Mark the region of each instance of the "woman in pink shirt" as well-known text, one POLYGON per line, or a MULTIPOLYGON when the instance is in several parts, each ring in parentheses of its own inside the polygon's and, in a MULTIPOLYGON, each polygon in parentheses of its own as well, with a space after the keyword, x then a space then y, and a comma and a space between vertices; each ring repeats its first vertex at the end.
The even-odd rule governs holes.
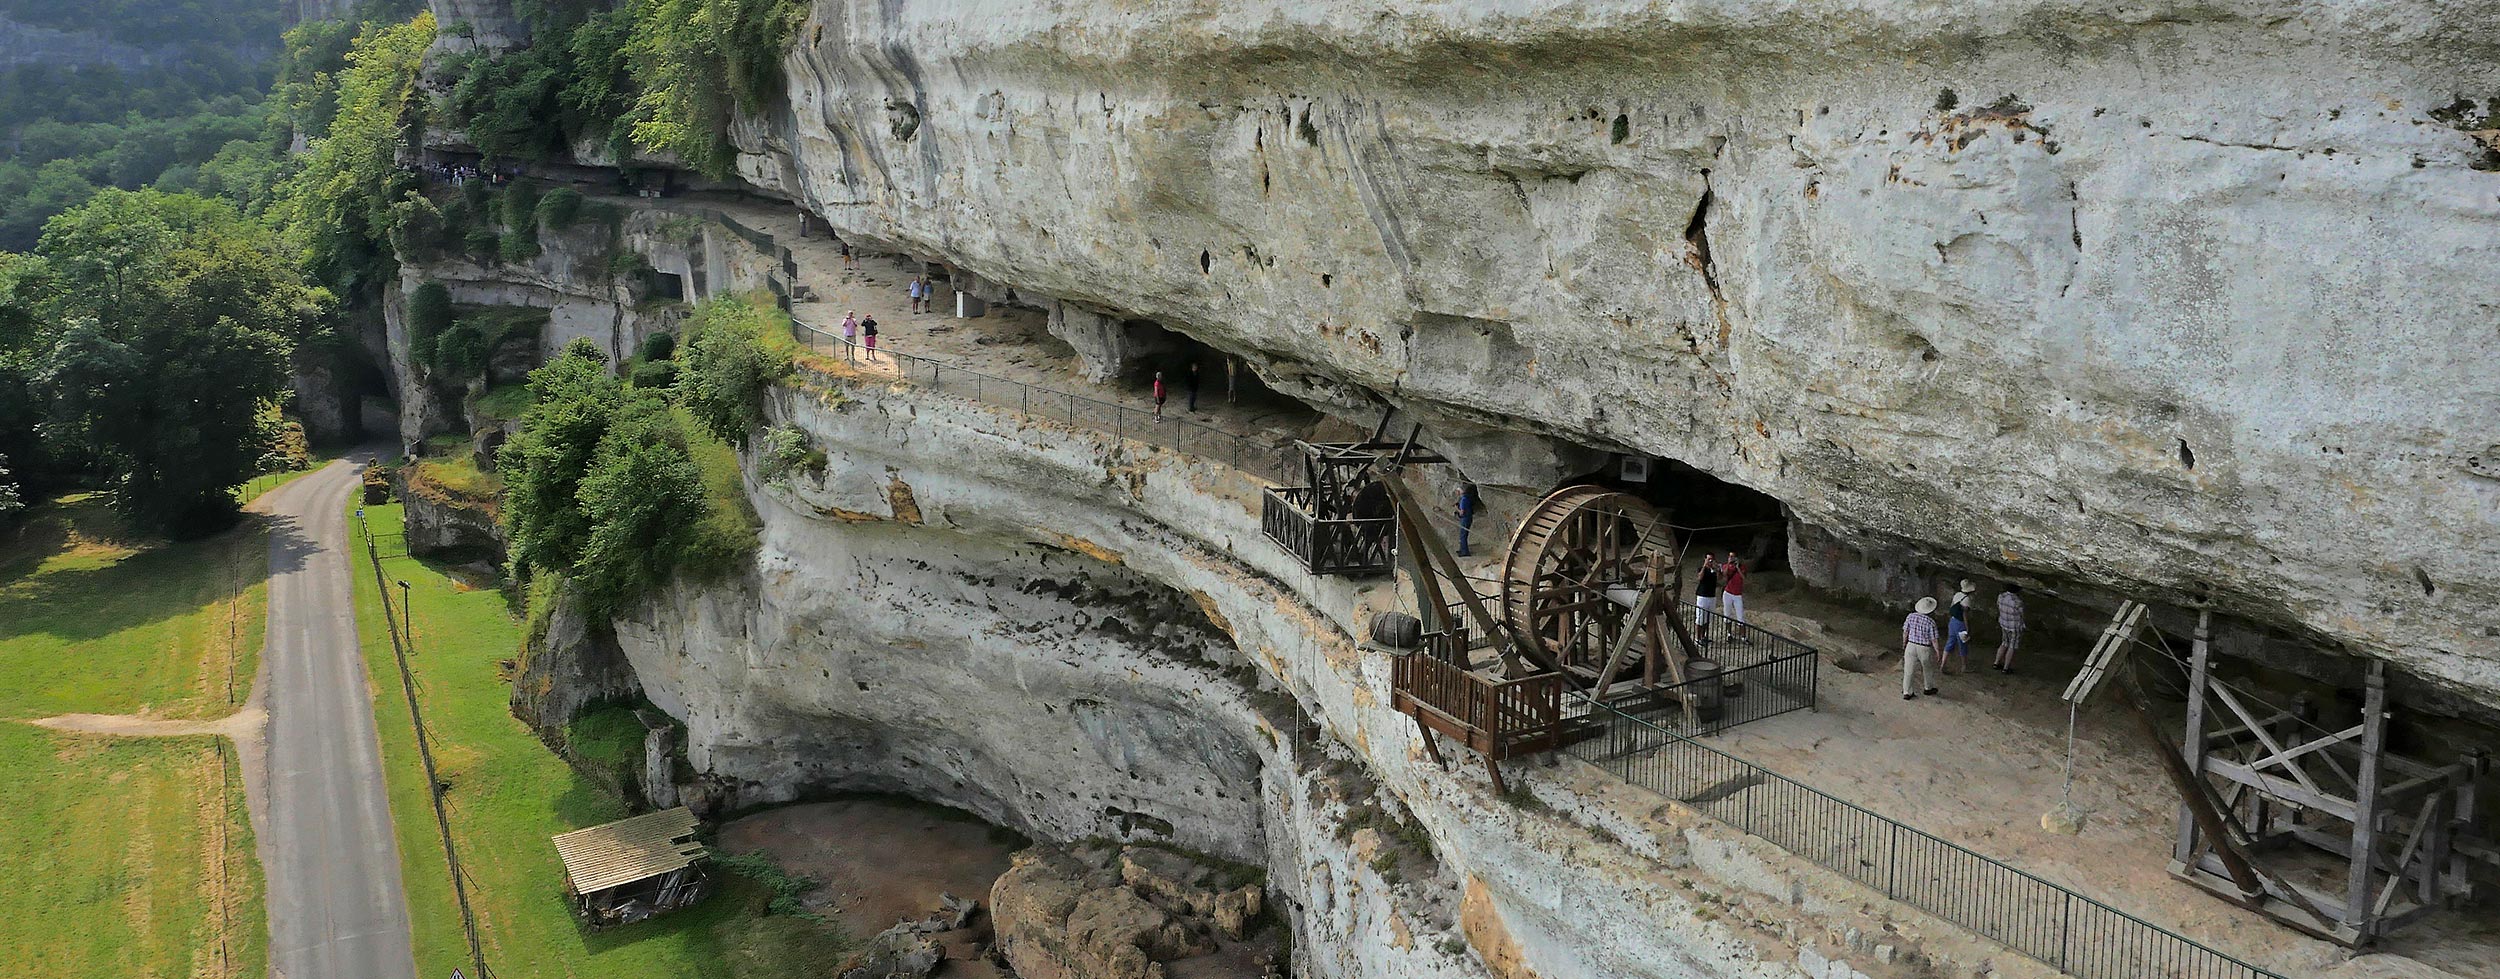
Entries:
POLYGON ((1724 628, 1733 642, 1751 644, 1747 632, 1743 596, 1745 577, 1741 563, 1736 552, 1729 552, 1721 568, 1721 586, 1720 615, 1724 628))

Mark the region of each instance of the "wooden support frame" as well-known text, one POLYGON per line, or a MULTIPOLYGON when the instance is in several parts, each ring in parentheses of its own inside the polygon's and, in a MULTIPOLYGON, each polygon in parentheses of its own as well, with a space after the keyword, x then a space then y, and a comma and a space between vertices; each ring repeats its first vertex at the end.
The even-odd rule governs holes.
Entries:
MULTIPOLYGON (((2244 695, 2212 677, 2209 613, 2200 613, 2191 655, 2186 729, 2176 751, 2162 744, 2162 760, 2181 796, 2172 874, 2306 932, 2354 948, 2363 947, 2472 889, 2456 849, 2460 812, 2471 811, 2471 774, 2464 765, 2430 766, 2388 752, 2387 676, 2383 660, 2369 663, 2360 722, 2334 732, 2311 728, 2291 711, 2255 711, 2244 695), (2267 868, 2267 858, 2296 843, 2346 860, 2344 879, 2333 892, 2293 882, 2267 868), (2204 728, 2215 707, 2237 723, 2213 732, 2204 728)), ((2160 741, 2151 715, 2143 713, 2144 728, 2160 741)))

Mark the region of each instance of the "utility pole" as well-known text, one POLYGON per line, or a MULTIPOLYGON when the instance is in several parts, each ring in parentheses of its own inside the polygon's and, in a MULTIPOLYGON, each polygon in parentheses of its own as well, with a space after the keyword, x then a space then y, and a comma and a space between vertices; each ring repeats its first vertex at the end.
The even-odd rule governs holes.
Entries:
POLYGON ((410 598, 410 583, 404 579, 400 579, 396 582, 402 590, 403 594, 401 609, 403 624, 403 632, 407 635, 409 648, 414 651, 413 609, 410 598))

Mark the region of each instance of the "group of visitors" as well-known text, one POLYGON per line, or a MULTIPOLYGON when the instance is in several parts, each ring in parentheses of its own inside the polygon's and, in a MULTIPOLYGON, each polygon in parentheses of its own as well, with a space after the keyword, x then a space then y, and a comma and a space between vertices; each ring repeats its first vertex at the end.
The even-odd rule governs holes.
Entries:
MULTIPOLYGON (((1903 623, 1902 699, 1914 699, 1918 694, 1937 695, 1936 675, 1941 672, 1969 673, 1967 660, 1970 634, 1969 604, 1976 591, 1974 583, 1964 578, 1947 605, 1946 620, 1940 630, 1933 616, 1939 605, 1933 596, 1920 597, 1903 623), (1948 655, 1959 665, 1959 671, 1947 670, 1948 655)), ((2012 675, 2014 657, 2026 626, 2021 585, 2009 583, 1997 598, 1997 621, 2000 639, 1991 668, 2012 675)))
MULTIPOLYGON (((1192 412, 1197 412, 1201 387, 1201 369, 1199 363, 1193 360, 1187 364, 1183 380, 1187 409, 1192 412)), ((1150 392, 1154 408, 1154 415, 1159 421, 1163 416, 1164 409, 1169 393, 1163 371, 1157 370, 1153 375, 1150 392)))
POLYGON ((872 362, 876 359, 879 335, 879 325, 873 314, 863 317, 855 310, 847 310, 841 328, 847 357, 857 359, 863 350, 866 359, 872 362))
POLYGON ((474 165, 457 165, 435 162, 413 165, 403 165, 402 170, 411 170, 432 181, 460 188, 470 182, 482 180, 491 186, 507 185, 519 176, 519 170, 515 167, 482 169, 474 165))
POLYGON ((1696 640, 1705 643, 1714 641, 1714 624, 1718 639, 1739 644, 1751 644, 1750 629, 1746 622, 1744 601, 1745 569, 1738 553, 1731 551, 1722 560, 1711 554, 1704 554, 1696 590, 1695 605, 1696 640))
POLYGON ((906 286, 906 293, 910 303, 911 312, 916 315, 933 310, 934 289, 925 273, 910 280, 906 286))

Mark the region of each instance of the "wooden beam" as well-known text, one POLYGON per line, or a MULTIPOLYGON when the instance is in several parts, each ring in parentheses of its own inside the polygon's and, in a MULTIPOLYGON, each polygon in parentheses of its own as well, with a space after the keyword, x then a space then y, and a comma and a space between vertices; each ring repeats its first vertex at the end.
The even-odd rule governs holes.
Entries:
POLYGON ((2362 735, 2366 725, 2356 725, 2343 731, 2323 736, 2317 739, 2296 745, 2284 750, 2246 762, 2247 766, 2253 769, 2261 769, 2271 765, 2281 764, 2311 753, 2329 748, 2362 735))
POLYGON ((2324 812, 2346 820, 2354 818, 2354 801, 2308 789, 2291 780, 2250 770, 2240 763, 2221 758, 2208 756, 2204 765, 2206 774, 2245 784, 2280 801, 2324 812))
MULTIPOLYGON (((2276 738, 2257 722, 2252 712, 2248 710, 2226 685, 2216 684, 2210 687, 2212 693, 2247 726, 2268 751, 2279 754, 2284 753, 2284 747, 2276 738)), ((2294 766, 2290 771, 2292 778, 2311 792, 2322 792, 2319 786, 2303 771, 2294 766)))
POLYGON ((2345 925, 2360 931, 2364 943, 2373 937, 2374 924, 2364 910, 2377 857, 2374 842, 2378 829, 2381 758, 2384 752, 2386 722, 2384 661, 2372 660, 2366 682, 2363 739, 2353 821, 2353 849, 2346 904, 2345 925))
MULTIPOLYGON (((1506 674, 1518 673, 1518 660, 1525 658, 1548 670, 1561 672, 1563 668, 1525 637, 1516 635, 1490 613, 1472 587, 1462 587, 1464 606, 1486 635, 1496 637, 1506 674)), ((1464 584, 1465 576, 1420 512, 1398 474, 1385 474, 1381 479, 1403 524, 1415 528, 1416 538, 1432 566, 1453 582, 1464 584)))
MULTIPOLYGON (((2209 744, 2201 732, 2204 724, 2205 695, 2209 682, 2210 649, 2207 640, 2210 611, 2201 609, 2193 642, 2189 690, 2186 702, 2186 721, 2182 759, 2192 779, 2200 781, 2209 744)), ((2174 860, 2186 862, 2195 851, 2196 818, 2184 800, 2176 815, 2174 860)), ((2231 807, 2226 806, 2223 811, 2229 812, 2231 807)))
MULTIPOLYGON (((2215 808, 2203 781, 2190 771, 2180 754, 2172 748, 2137 689, 2127 699, 2139 721, 2141 730, 2161 761, 2163 769, 2215 853, 2223 862, 2233 883, 2244 897, 2252 899, 2263 891, 2263 884, 2229 836, 2222 816, 2215 808)), ((2131 672, 2128 677, 2129 686, 2135 686, 2131 672)))

